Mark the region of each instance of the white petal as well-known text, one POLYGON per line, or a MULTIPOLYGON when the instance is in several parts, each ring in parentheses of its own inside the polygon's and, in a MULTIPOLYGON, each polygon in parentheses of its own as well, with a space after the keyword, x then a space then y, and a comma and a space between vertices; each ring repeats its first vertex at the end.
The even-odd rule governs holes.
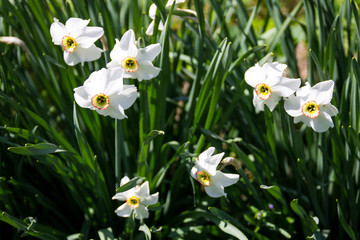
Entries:
POLYGON ((278 82, 275 86, 271 87, 271 91, 274 92, 278 92, 280 96, 285 97, 287 97, 291 95, 297 90, 298 90, 301 84, 301 82, 300 78, 296 79, 294 79, 282 77, 279 83, 278 82))
POLYGON ((310 127, 311 127, 310 122, 311 118, 309 118, 306 116, 302 114, 299 116, 294 117, 294 122, 295 124, 301 122, 302 122, 306 125, 310 127))
POLYGON ((64 60, 67 65, 72 66, 73 66, 81 62, 81 60, 79 56, 74 52, 70 53, 66 51, 64 51, 64 60))
POLYGON ((224 196, 226 197, 228 195, 224 192, 224 188, 221 186, 212 184, 208 187, 205 187, 205 192, 211 197, 216 198, 224 196))
POLYGON ((310 120, 310 126, 312 127, 314 131, 319 132, 323 132, 327 131, 329 127, 334 127, 334 125, 330 115, 325 112, 322 112, 320 109, 320 115, 316 118, 310 120))
POLYGON ((157 203, 158 201, 158 197, 159 193, 158 192, 156 193, 151 195, 146 197, 146 198, 141 200, 141 203, 146 206, 152 205, 157 203))
POLYGON ((86 27, 85 30, 82 35, 77 38, 76 37, 76 42, 78 43, 80 47, 84 48, 88 48, 97 40, 104 34, 104 32, 103 28, 99 27, 86 27))
POLYGON ((132 188, 127 190, 127 191, 117 193, 111 198, 114 200, 125 201, 129 198, 135 195, 136 189, 136 187, 134 187, 132 188))
POLYGON ((149 217, 149 213, 147 208, 141 204, 135 209, 134 210, 134 215, 136 219, 144 219, 149 217))
POLYGON ((220 153, 213 156, 210 156, 205 159, 201 161, 197 161, 194 163, 198 166, 199 170, 204 170, 209 174, 212 176, 216 174, 216 169, 221 160, 225 153, 220 153))
POLYGON ((263 69, 269 77, 282 76, 283 72, 287 67, 287 65, 286 64, 282 64, 277 62, 272 62, 274 63, 265 63, 262 67, 263 69))
POLYGON ((107 85, 108 81, 108 72, 109 70, 105 68, 103 68, 100 70, 92 72, 88 78, 84 83, 84 87, 85 85, 89 94, 92 97, 97 94, 100 93, 104 93, 106 85, 107 85))
POLYGON ((109 63, 108 63, 107 67, 117 67, 121 66, 121 62, 125 57, 129 57, 129 56, 126 50, 122 49, 120 46, 120 41, 117 39, 115 39, 116 42, 111 52, 110 53, 110 58, 113 60, 109 63))
POLYGON ((190 175, 196 180, 197 180, 196 175, 196 174, 199 170, 196 165, 191 169, 190 175))
POLYGON ((331 104, 325 104, 327 105, 323 105, 320 107, 320 111, 324 111, 325 112, 331 116, 334 116, 338 114, 338 109, 334 106, 331 104))
POLYGON ((84 32, 86 27, 90 21, 91 20, 85 20, 78 18, 69 18, 66 22, 65 24, 66 28, 70 35, 76 39, 79 36, 84 32))
MULTIPOLYGON (((167 5, 166 3, 166 7, 171 7, 173 4, 174 0, 168 0, 167 5)), ((176 0, 175 3, 177 4, 185 2, 185 0, 176 0)))
POLYGON ((54 23, 51 24, 50 31, 51 36, 53 41, 55 45, 61 45, 62 41, 62 39, 67 33, 66 27, 61 23, 57 20, 59 19, 54 18, 54 23))
POLYGON ((267 106, 271 112, 273 111, 279 101, 280 101, 281 97, 275 93, 272 93, 269 99, 265 100, 264 99, 264 104, 267 105, 267 106))
POLYGON ((108 68, 120 68, 122 70, 121 66, 121 62, 116 60, 113 60, 109 62, 106 66, 108 68))
POLYGON ((120 95, 111 95, 109 100, 110 102, 113 106, 117 106, 120 105, 123 110, 125 110, 129 108, 133 105, 136 100, 138 95, 137 90, 137 88, 133 85, 124 85, 123 90, 120 95))
POLYGON ((334 87, 334 82, 331 80, 327 80, 329 81, 324 81, 317 84, 312 87, 311 92, 311 98, 312 98, 318 103, 316 104, 322 105, 329 104, 332 98, 334 87))
POLYGON ((137 52, 136 60, 139 62, 147 61, 151 62, 158 56, 161 51, 161 47, 160 43, 156 43, 158 44, 152 44, 144 48, 138 49, 138 54, 137 52))
POLYGON ((149 80, 153 78, 158 76, 158 75, 161 70, 160 68, 154 67, 152 63, 148 61, 142 61, 144 62, 139 62, 139 65, 138 70, 132 73, 130 73, 124 72, 124 76, 125 78, 131 76, 133 76, 129 78, 136 78, 140 81, 143 80, 149 80))
POLYGON ((265 101, 259 98, 256 93, 254 89, 253 94, 253 104, 256 109, 260 111, 264 111, 264 103, 265 101))
POLYGON ((311 87, 309 83, 307 82, 304 84, 306 85, 300 88, 296 91, 296 96, 299 97, 304 98, 304 99, 308 98, 311 93, 311 87))
POLYGON ((216 171, 216 175, 211 177, 212 184, 219 185, 225 187, 235 184, 239 179, 239 174, 222 173, 221 171, 216 171))
POLYGON ((215 152, 215 148, 213 147, 209 147, 209 148, 201 153, 198 158, 200 160, 198 161, 203 161, 209 157, 215 152))
POLYGON ((89 95, 89 91, 86 86, 81 86, 74 89, 74 97, 75 101, 80 107, 93 109, 93 107, 91 104, 91 95, 89 95))
POLYGON ((303 114, 301 110, 300 98, 293 95, 292 95, 287 98, 284 99, 284 108, 285 110, 290 116, 295 117, 301 116, 303 114))
POLYGON ((82 64, 86 61, 93 61, 99 59, 101 56, 101 52, 102 54, 103 50, 97 47, 93 44, 88 48, 83 48, 79 46, 78 46, 72 54, 76 54, 80 60, 82 64))
POLYGON ((124 33, 124 34, 121 39, 117 44, 119 49, 124 52, 123 54, 129 57, 133 57, 137 55, 137 51, 138 51, 135 41, 135 35, 133 30, 131 29, 124 33))
POLYGON ((151 5, 149 9, 149 16, 151 19, 155 19, 156 12, 157 8, 155 4, 154 3, 152 4, 151 5))
POLYGON ((123 217, 129 217, 133 209, 126 203, 123 204, 115 210, 115 212, 118 216, 123 217))
POLYGON ((144 199, 149 196, 149 182, 147 181, 143 183, 140 187, 141 188, 138 188, 136 192, 136 196, 138 196, 140 200, 144 199))
POLYGON ((148 27, 146 31, 146 35, 151 36, 153 35, 153 30, 155 21, 154 20, 152 21, 151 22, 148 27))
POLYGON ((121 120, 122 119, 127 118, 127 116, 125 114, 124 109, 122 109, 121 105, 115 105, 115 106, 111 104, 111 100, 110 102, 110 106, 106 109, 104 110, 100 110, 96 109, 97 113, 104 116, 109 116, 113 118, 121 120))
POLYGON ((158 30, 162 31, 164 28, 164 23, 160 20, 158 27, 158 30))
POLYGON ((120 183, 120 187, 124 185, 130 181, 129 177, 127 176, 125 176, 121 179, 120 183))
POLYGON ((106 81, 104 90, 103 90, 105 94, 109 96, 110 98, 114 96, 112 95, 117 95, 121 94, 124 88, 123 81, 123 70, 120 68, 110 68, 106 70, 105 81, 106 81))
POLYGON ((247 84, 255 88, 257 84, 261 83, 265 83, 267 77, 265 72, 257 63, 256 65, 248 69, 245 73, 244 77, 247 84))

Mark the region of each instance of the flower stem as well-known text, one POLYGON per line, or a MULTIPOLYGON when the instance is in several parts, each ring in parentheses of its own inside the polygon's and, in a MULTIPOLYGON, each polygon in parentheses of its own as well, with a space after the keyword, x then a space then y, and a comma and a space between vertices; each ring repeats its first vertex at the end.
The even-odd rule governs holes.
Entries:
POLYGON ((121 161, 120 152, 119 154, 120 146, 120 140, 121 134, 119 134, 119 131, 121 131, 120 120, 116 119, 115 120, 115 189, 117 189, 120 185, 121 164, 120 159, 121 161))

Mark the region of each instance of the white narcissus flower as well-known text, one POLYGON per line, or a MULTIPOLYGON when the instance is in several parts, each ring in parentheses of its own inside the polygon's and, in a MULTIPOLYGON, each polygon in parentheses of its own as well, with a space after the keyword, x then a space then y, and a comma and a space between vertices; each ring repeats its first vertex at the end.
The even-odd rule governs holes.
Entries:
POLYGON ((54 22, 50 28, 50 33, 53 41, 55 45, 61 45, 64 50, 64 59, 66 63, 71 66, 75 65, 80 62, 84 64, 85 61, 92 61, 100 58, 101 54, 103 50, 95 46, 94 42, 100 38, 104 33, 103 28, 99 27, 87 27, 90 20, 85 20, 78 18, 71 18, 66 21, 65 25, 60 23, 58 19, 54 18, 54 22))
MULTIPOLYGON (((148 27, 146 31, 146 34, 150 36, 153 35, 153 30, 155 21, 155 17, 157 8, 155 4, 154 3, 150 5, 149 12, 149 16, 152 20, 148 27)), ((158 30, 162 31, 164 26, 162 21, 160 20, 158 27, 158 30)), ((169 0, 166 5, 165 7, 171 7, 173 4, 174 0, 169 0)), ((181 3, 185 2, 185 0, 175 0, 175 4, 181 3)))
POLYGON ((161 47, 159 43, 150 45, 144 48, 138 49, 135 42, 135 35, 132 29, 130 29, 123 35, 120 41, 116 39, 116 43, 113 49, 110 54, 112 61, 107 64, 107 68, 116 68, 120 67, 124 70, 123 77, 126 78, 137 78, 139 81, 144 80, 149 80, 157 76, 161 69, 153 66, 152 62, 155 58, 161 51, 161 47))
MULTIPOLYGON (((149 192, 149 182, 147 181, 141 185, 130 189, 124 192, 117 193, 116 195, 111 198, 114 200, 124 201, 126 202, 116 209, 115 212, 118 216, 123 217, 129 217, 133 211, 135 219, 143 219, 148 218, 149 214, 147 206, 155 204, 158 202, 158 193, 150 195, 149 192)), ((125 184, 129 181, 129 177, 124 177, 121 181, 121 186, 125 184)))
POLYGON ((119 71, 115 69, 108 69, 102 68, 101 70, 91 73, 88 79, 84 82, 83 86, 78 87, 74 89, 74 97, 76 102, 79 106, 93 110, 102 115, 118 119, 122 119, 127 117, 125 114, 124 110, 128 109, 135 101, 137 97, 137 88, 133 85, 123 85, 123 71, 119 71))
POLYGON ((334 87, 334 83, 332 80, 329 80, 318 83, 312 87, 308 83, 295 92, 296 95, 291 95, 289 98, 285 99, 285 103, 284 106, 286 111, 290 116, 294 117, 294 123, 303 122, 317 132, 323 132, 327 131, 329 127, 334 127, 334 125, 331 117, 336 115, 338 113, 338 109, 330 103, 333 93, 334 87))
POLYGON ((253 103, 256 109, 263 111, 265 104, 272 112, 275 107, 282 97, 287 97, 294 93, 300 86, 301 82, 300 78, 296 79, 287 78, 282 76, 283 72, 287 67, 287 65, 276 62, 272 63, 265 63, 262 67, 258 64, 248 69, 245 73, 245 82, 254 88, 254 92, 253 103))
POLYGON ((198 160, 195 161, 195 166, 191 170, 191 176, 198 181, 201 185, 205 187, 205 192, 211 197, 218 198, 216 197, 226 196, 228 195, 224 192, 224 187, 226 187, 236 183, 239 179, 239 175, 237 174, 223 173, 216 169, 222 158, 225 153, 220 153, 212 156, 215 150, 215 147, 210 147, 199 155, 198 160))

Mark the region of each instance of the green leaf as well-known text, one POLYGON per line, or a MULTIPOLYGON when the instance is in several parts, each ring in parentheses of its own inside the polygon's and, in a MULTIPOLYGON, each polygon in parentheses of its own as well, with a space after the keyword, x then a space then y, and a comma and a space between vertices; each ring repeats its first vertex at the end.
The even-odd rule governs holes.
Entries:
POLYGON ((116 193, 123 192, 128 190, 136 186, 137 185, 138 185, 145 179, 140 177, 135 177, 130 180, 130 181, 123 185, 119 187, 116 191, 116 193))
POLYGON ((301 219, 305 219, 305 218, 307 215, 306 211, 300 206, 298 204, 298 199, 293 199, 290 204, 291 208, 301 219))
POLYGON ((161 135, 164 135, 165 133, 164 131, 158 130, 152 130, 146 137, 144 141, 144 144, 148 145, 153 139, 161 135))
POLYGON ((23 147, 9 147, 8 150, 14 153, 24 155, 30 155, 34 156, 39 155, 44 155, 53 153, 66 152, 68 152, 67 151, 53 144, 49 143, 40 143, 38 144, 27 144, 23 147))
POLYGON ((356 240, 356 236, 353 230, 350 226, 346 221, 343 215, 340 205, 339 201, 337 201, 337 211, 340 222, 345 231, 352 240, 356 240))
POLYGON ((151 240, 151 234, 150 230, 146 224, 145 223, 141 223, 139 229, 139 231, 143 231, 145 235, 146 239, 147 240, 151 240))
POLYGON ((283 206, 286 206, 286 202, 281 193, 281 191, 279 187, 275 185, 271 186, 269 186, 261 185, 260 188, 268 191, 276 200, 280 201, 283 206))
POLYGON ((98 233, 98 234, 100 238, 100 240, 114 240, 114 236, 113 235, 112 230, 109 226, 109 228, 99 230, 98 233))
POLYGON ((220 229, 226 233, 235 237, 240 240, 247 240, 248 238, 236 227, 229 221, 229 219, 224 212, 216 208, 210 206, 209 211, 216 217, 211 219, 220 229))

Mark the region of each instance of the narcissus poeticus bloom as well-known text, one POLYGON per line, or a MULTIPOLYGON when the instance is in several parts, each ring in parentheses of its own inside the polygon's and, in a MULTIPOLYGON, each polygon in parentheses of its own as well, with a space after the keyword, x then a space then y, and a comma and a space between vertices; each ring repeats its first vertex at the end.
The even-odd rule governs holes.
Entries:
POLYGON ((61 45, 64 50, 64 59, 66 63, 71 66, 75 65, 81 62, 83 65, 85 61, 92 61, 100 58, 101 54, 103 50, 95 46, 94 42, 100 38, 104 33, 103 28, 99 27, 89 27, 87 26, 90 20, 85 20, 78 18, 71 18, 66 21, 65 25, 60 23, 58 19, 54 18, 54 22, 50 28, 50 33, 53 41, 55 45, 61 45))
POLYGON ((205 188, 205 192, 211 197, 218 198, 216 197, 226 196, 228 195, 224 192, 224 187, 226 187, 236 183, 239 178, 239 174, 223 173, 216 169, 218 165, 222 159, 224 153, 220 153, 212 156, 215 150, 215 147, 210 147, 199 155, 198 159, 195 162, 195 166, 191 170, 191 176, 199 182, 205 188))
POLYGON ((272 63, 266 63, 262 66, 257 64, 249 69, 245 72, 245 82, 254 88, 254 92, 253 103, 256 109, 263 111, 265 106, 266 104, 270 111, 274 111, 273 110, 282 97, 287 97, 294 93, 300 86, 301 82, 300 78, 296 79, 283 77, 283 72, 287 67, 287 65, 276 62, 272 63))
MULTIPOLYGON (((158 202, 158 193, 150 195, 149 190, 149 182, 147 181, 140 185, 123 192, 118 193, 111 199, 115 200, 124 201, 126 202, 116 209, 115 212, 118 216, 123 217, 129 217, 133 212, 135 219, 144 219, 149 217, 149 213, 147 207, 147 206, 155 204, 158 202)), ((125 184, 129 181, 129 177, 124 177, 121 181, 121 186, 125 184)))
POLYGON ((294 123, 303 122, 317 132, 323 132, 327 131, 329 127, 333 127, 334 125, 331 117, 336 115, 338 113, 338 109, 330 103, 333 93, 334 87, 334 83, 332 80, 329 80, 318 83, 312 87, 308 83, 296 91, 295 95, 291 95, 289 98, 285 99, 284 107, 286 111, 290 116, 294 117, 294 123))
POLYGON ((132 29, 130 29, 123 35, 120 41, 116 39, 116 43, 113 49, 110 53, 110 56, 112 61, 107 64, 107 68, 117 68, 121 67, 124 71, 123 76, 125 78, 137 78, 139 81, 144 80, 149 80, 157 76, 161 69, 153 66, 152 62, 155 58, 161 51, 161 47, 159 43, 150 45, 144 48, 138 49, 136 45, 135 39, 135 35, 132 29))
POLYGON ((114 69, 107 69, 103 68, 90 74, 89 78, 85 81, 83 85, 74 89, 74 97, 76 102, 79 106, 93 110, 102 115, 118 119, 122 119, 127 117, 125 114, 124 110, 128 109, 135 101, 137 97, 137 88, 133 85, 123 85, 123 71, 114 69))

